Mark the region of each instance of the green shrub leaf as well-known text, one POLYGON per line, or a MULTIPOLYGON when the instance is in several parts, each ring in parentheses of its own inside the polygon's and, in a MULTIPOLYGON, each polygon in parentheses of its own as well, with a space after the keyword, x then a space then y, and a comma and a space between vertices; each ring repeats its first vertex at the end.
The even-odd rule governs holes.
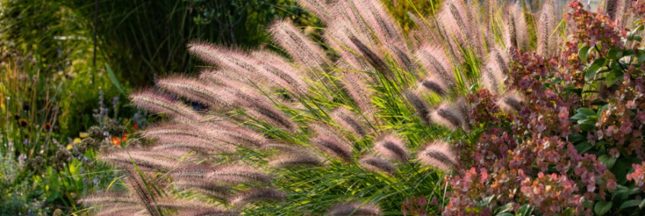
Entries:
POLYGON ((639 205, 642 201, 640 200, 630 200, 623 202, 619 208, 619 210, 626 209, 626 208, 630 208, 634 207, 639 206, 639 205))
POLYGON ((605 215, 611 208, 613 203, 611 202, 604 201, 600 201, 596 203, 594 207, 594 212, 598 215, 605 215))

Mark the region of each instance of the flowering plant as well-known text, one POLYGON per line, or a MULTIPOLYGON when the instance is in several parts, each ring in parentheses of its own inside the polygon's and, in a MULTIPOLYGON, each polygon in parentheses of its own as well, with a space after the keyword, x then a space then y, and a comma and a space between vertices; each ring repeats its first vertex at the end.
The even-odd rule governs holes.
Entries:
MULTIPOLYGON (((457 215, 468 214, 487 214, 519 211, 526 204, 543 214, 588 215, 594 213, 602 216, 608 212, 624 212, 643 208, 637 204, 644 193, 633 191, 633 185, 625 180, 631 180, 642 187, 642 166, 633 164, 634 173, 626 175, 633 162, 643 161, 643 140, 642 135, 645 116, 644 53, 641 43, 643 24, 642 16, 635 18, 636 27, 631 30, 619 28, 620 19, 613 19, 602 13, 594 13, 584 10, 581 3, 574 1, 570 5, 571 11, 568 15, 570 34, 561 55, 551 57, 538 53, 514 51, 512 55, 514 62, 506 84, 518 90, 524 102, 522 106, 510 107, 516 110, 515 114, 505 115, 494 107, 494 99, 489 92, 478 92, 470 98, 476 107, 471 114, 472 121, 484 122, 484 132, 476 143, 473 151, 467 151, 463 157, 472 168, 453 176, 450 182, 454 191, 444 213, 457 215), (479 201, 487 199, 487 205, 478 205, 479 201)), ((641 2, 634 10, 643 7, 641 2)))

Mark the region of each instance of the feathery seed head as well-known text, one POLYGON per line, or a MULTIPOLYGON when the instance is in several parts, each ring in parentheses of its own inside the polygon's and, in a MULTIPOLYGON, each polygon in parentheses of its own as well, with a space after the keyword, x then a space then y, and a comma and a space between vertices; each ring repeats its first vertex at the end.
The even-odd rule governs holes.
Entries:
POLYGON ((360 165, 365 169, 374 172, 380 172, 392 175, 394 173, 396 168, 388 161, 378 157, 372 156, 366 156, 362 158, 361 158, 359 162, 360 165))
POLYGON ((267 51, 256 51, 252 53, 252 54, 266 71, 271 73, 275 76, 283 80, 286 84, 285 88, 291 91, 296 94, 306 94, 308 88, 308 84, 304 81, 307 77, 306 73, 292 65, 287 60, 280 56, 271 52, 267 51))
POLYGON ((213 172, 214 168, 211 166, 203 164, 188 164, 190 165, 185 165, 171 171, 170 174, 175 181, 182 180, 194 181, 205 180, 209 174, 213 172))
POLYGON ((303 151, 301 152, 290 152, 284 153, 270 160, 269 163, 270 166, 276 168, 284 168, 294 166, 317 166, 324 165, 320 158, 317 157, 303 151))
POLYGON ((498 99, 496 104, 498 105, 501 110, 508 113, 521 111, 523 106, 522 104, 525 100, 523 96, 518 91, 514 90, 508 92, 498 99))
POLYGON ((417 116, 419 116, 425 123, 429 123, 430 121, 429 117, 430 111, 427 104, 416 92, 408 90, 404 91, 404 96, 411 105, 412 105, 416 112, 417 116))
POLYGON ((278 21, 273 24, 270 29, 274 39, 277 43, 289 53, 291 57, 304 66, 310 67, 317 70, 322 70, 322 66, 329 64, 326 55, 322 49, 309 39, 289 21, 278 21))
POLYGON ((232 189, 230 186, 220 184, 202 179, 189 179, 191 180, 183 179, 178 180, 173 182, 173 183, 177 188, 182 189, 191 189, 210 196, 220 199, 224 200, 231 195, 232 189))
POLYGON ((542 5, 542 9, 540 15, 537 26, 537 53, 542 56, 547 57, 551 57, 557 50, 557 40, 557 36, 554 32, 556 25, 556 17, 554 5, 553 0, 548 0, 542 5))
POLYGON ((236 125, 228 121, 218 121, 214 122, 204 123, 197 125, 204 133, 212 134, 213 137, 217 137, 221 140, 225 140, 235 145, 239 145, 244 146, 250 148, 255 148, 263 146, 268 140, 262 135, 258 133, 247 128, 236 125))
POLYGON ((248 191, 243 192, 237 195, 230 200, 231 205, 238 207, 241 207, 247 204, 256 202, 265 201, 281 201, 286 198, 286 194, 277 190, 268 188, 255 188, 257 189, 252 189, 248 191))
POLYGON ((79 202, 88 205, 97 205, 102 206, 118 204, 125 204, 123 205, 132 204, 137 204, 138 202, 136 199, 127 194, 121 193, 98 193, 81 199, 79 202))
POLYGON ((234 184, 255 182, 260 183, 269 183, 272 178, 267 174, 256 168, 246 165, 223 165, 215 168, 205 178, 219 181, 225 183, 232 183, 234 184))
POLYGON ((452 150, 449 144, 441 141, 436 141, 426 146, 423 150, 418 153, 417 157, 421 163, 427 165, 432 166, 445 171, 448 171, 455 167, 458 164, 455 154, 452 150))
POLYGON ((371 64, 371 66, 388 78, 393 79, 394 73, 391 69, 379 54, 378 50, 376 50, 370 47, 365 43, 357 37, 353 36, 350 36, 350 40, 354 46, 358 49, 359 52, 365 60, 371 64))
POLYGON ((438 21, 448 34, 452 40, 455 39, 457 43, 461 44, 463 46, 470 46, 478 51, 480 54, 482 50, 481 42, 479 40, 479 31, 478 26, 474 24, 475 20, 471 13, 470 8, 467 7, 462 0, 450 0, 444 2, 441 10, 438 15, 438 21))
POLYGON ((135 165, 139 167, 144 170, 170 170, 175 168, 181 164, 177 161, 166 155, 158 153, 154 153, 143 150, 131 150, 127 151, 120 151, 105 155, 99 156, 99 159, 113 164, 121 167, 128 168, 132 167, 135 165))
POLYGON ((447 56, 441 47, 434 45, 425 45, 415 53, 415 55, 420 64, 428 71, 428 74, 433 75, 437 78, 442 80, 445 85, 449 86, 453 85, 454 81, 454 76, 453 69, 452 65, 447 56))
POLYGON ((408 151, 402 139, 392 134, 387 134, 387 135, 380 137, 374 146, 374 150, 379 154, 385 157, 390 160, 395 161, 406 162, 408 159, 408 151))
POLYGON ((186 78, 177 76, 178 77, 169 77, 162 79, 158 80, 156 84, 160 87, 177 95, 187 98, 187 99, 207 105, 214 110, 221 110, 230 107, 232 104, 229 102, 231 101, 221 100, 225 98, 220 95, 220 90, 206 84, 195 79, 186 78))
POLYGON ((362 74, 350 72, 346 72, 341 75, 341 83, 344 89, 361 110, 360 110, 363 114, 369 118, 373 115, 374 109, 371 102, 371 97, 372 93, 368 86, 365 82, 366 76, 362 74))
POLYGON ((494 50, 490 52, 485 67, 483 70, 482 79, 482 83, 485 88, 492 93, 499 93, 504 91, 505 85, 506 75, 509 71, 508 67, 508 63, 503 54, 498 50, 494 50))
POLYGON ((344 108, 340 107, 331 113, 331 118, 344 129, 351 132, 355 135, 360 137, 364 137, 368 132, 364 125, 363 121, 352 112, 344 108))
POLYGON ((366 23, 366 25, 370 27, 372 31, 379 39, 383 44, 394 43, 399 43, 403 42, 402 38, 403 38, 402 32, 390 14, 386 12, 381 2, 377 1, 360 1, 354 0, 354 5, 358 14, 366 23))
POLYGON ((516 4, 511 4, 507 9, 508 19, 507 17, 505 28, 505 34, 506 40, 505 44, 507 47, 514 46, 521 50, 525 50, 528 49, 529 42, 528 33, 528 26, 525 19, 524 15, 523 10, 517 2, 516 4))
POLYGON ((157 113, 165 114, 171 117, 189 121, 196 121, 201 119, 201 115, 192 109, 181 102, 172 99, 168 96, 149 90, 130 94, 130 100, 136 105, 140 108, 157 113))
POLYGON ((431 121, 452 130, 455 130, 459 128, 466 130, 468 129, 468 124, 466 120, 466 113, 463 106, 460 102, 447 102, 442 104, 430 114, 431 121))
POLYGON ((380 209, 377 205, 371 204, 366 204, 355 202, 350 203, 345 203, 336 205, 329 209, 326 215, 329 216, 347 216, 351 215, 356 216, 379 216, 383 214, 380 209))
POLYGON ((308 151, 307 148, 299 145, 290 144, 276 143, 269 143, 265 145, 264 144, 263 149, 274 149, 278 150, 282 152, 295 152, 308 151))
POLYGON ((118 205, 120 206, 114 206, 106 207, 96 214, 96 216, 124 216, 139 215, 143 215, 147 213, 148 212, 144 213, 146 211, 143 206, 137 205, 126 205, 122 206, 118 205))
POLYGON ((178 211, 176 215, 179 216, 236 216, 241 214, 238 212, 228 210, 224 210, 219 208, 214 208, 210 207, 210 208, 187 209, 183 209, 178 211))
POLYGON ((420 82, 419 83, 419 87, 418 89, 422 91, 430 91, 440 96, 444 96, 447 92, 448 91, 448 87, 444 80, 434 75, 430 75, 420 82))
POLYGON ((352 161, 352 146, 349 141, 343 138, 335 132, 329 126, 321 124, 315 124, 311 126, 316 135, 311 141, 313 143, 319 148, 324 151, 331 155, 341 159, 345 161, 352 161))
POLYGON ((297 3, 308 11, 313 13, 319 18, 323 21, 328 24, 332 23, 334 17, 333 15, 331 6, 327 4, 325 0, 298 0, 297 3))
POLYGON ((250 80, 255 80, 265 78, 261 75, 265 74, 262 68, 258 67, 253 58, 247 54, 239 51, 218 47, 206 43, 196 42, 189 43, 188 49, 191 53, 208 63, 216 65, 237 75, 250 80))

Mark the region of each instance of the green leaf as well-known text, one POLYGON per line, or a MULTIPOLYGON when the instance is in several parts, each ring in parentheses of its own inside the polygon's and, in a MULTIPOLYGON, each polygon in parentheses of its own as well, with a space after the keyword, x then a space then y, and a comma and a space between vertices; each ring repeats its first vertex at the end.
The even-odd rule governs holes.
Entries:
POLYGON ((614 60, 620 59, 623 55, 623 51, 617 48, 611 48, 608 53, 608 57, 612 59, 616 59, 614 60))
POLYGON ((518 210, 518 214, 515 215, 519 216, 529 216, 531 215, 533 211, 533 207, 532 207, 528 204, 524 204, 526 205, 522 205, 518 210))
POLYGON ((598 159, 609 169, 611 169, 614 165, 617 159, 617 158, 609 156, 610 155, 602 154, 598 159))
MULTIPOLYGON (((622 79, 623 78, 622 73, 620 70, 615 70, 615 69, 611 71, 605 76, 605 84, 608 86, 613 86, 617 81, 622 79)), ((617 65, 616 63, 615 65, 617 65)))
POLYGON ((603 58, 597 58, 585 71, 585 80, 588 81, 593 79, 601 67, 605 65, 605 59, 603 58))
POLYGON ((576 145, 575 146, 576 150, 580 153, 582 153, 586 152, 592 148, 594 147, 589 143, 587 142, 583 142, 581 143, 580 143, 576 145))
POLYGON ((597 201, 594 207, 594 212, 598 215, 605 215, 611 208, 613 203, 612 202, 600 201, 598 203, 597 201))
POLYGON ((639 205, 641 202, 641 200, 630 200, 623 202, 619 208, 619 210, 625 209, 626 208, 630 208, 634 207, 639 206, 639 205))
POLYGON ((597 115, 595 111, 593 109, 587 108, 580 108, 576 110, 576 114, 571 117, 572 118, 570 119, 575 121, 581 126, 583 130, 589 130, 593 128, 597 119, 597 115))
POLYGON ((591 47, 587 45, 583 45, 579 50, 579 52, 578 54, 580 59, 583 63, 587 61, 589 52, 591 47))
POLYGON ((630 196, 640 192, 640 188, 634 187, 626 187, 622 185, 618 185, 612 197, 615 197, 612 199, 626 199, 630 196))
POLYGON ((645 199, 643 199, 638 206, 640 209, 641 209, 645 208, 645 199))
POLYGON ((486 206, 490 205, 490 203, 494 200, 495 196, 496 195, 493 195, 486 197, 479 202, 480 206, 486 206))
POLYGON ((112 83, 122 95, 126 95, 126 93, 125 91, 118 80, 114 72, 109 65, 110 64, 105 63, 105 66, 108 76, 112 83))
POLYGON ((508 212, 512 212, 513 208, 513 207, 512 203, 507 203, 509 204, 506 204, 497 208, 496 211, 498 212, 497 215, 503 215, 502 213, 513 215, 508 212))

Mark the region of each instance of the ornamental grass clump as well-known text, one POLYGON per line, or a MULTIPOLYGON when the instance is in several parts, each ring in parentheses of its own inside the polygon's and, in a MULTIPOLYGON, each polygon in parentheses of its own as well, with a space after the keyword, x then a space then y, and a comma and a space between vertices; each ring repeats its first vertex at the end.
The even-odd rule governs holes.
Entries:
MULTIPOLYGON (((196 42, 189 45, 190 52, 210 65, 197 77, 172 77, 159 79, 155 88, 131 95, 134 105, 160 114, 163 121, 142 131, 149 144, 106 153, 103 159, 127 171, 128 194, 135 202, 113 204, 108 195, 101 199, 88 198, 86 203, 96 206, 104 213, 123 207, 127 213, 201 215, 207 214, 292 215, 397 215, 411 211, 431 215, 458 215, 532 211, 545 215, 590 213, 597 203, 608 202, 610 192, 618 188, 616 174, 601 156, 610 145, 591 145, 589 128, 571 122, 570 109, 594 105, 594 89, 603 85, 586 85, 580 78, 619 79, 598 71, 593 75, 578 76, 587 63, 579 62, 580 68, 569 68, 567 52, 561 45, 575 43, 561 37, 563 31, 551 0, 535 18, 520 5, 492 2, 445 0, 434 16, 428 18, 411 14, 419 30, 405 35, 380 2, 356 0, 345 1, 301 0, 301 5, 316 14, 326 26, 322 44, 315 42, 290 21, 278 21, 270 28, 275 40, 288 57, 267 50, 243 51, 196 42), (412 206, 416 199, 425 206, 412 206), (526 20, 539 20, 536 26, 526 20)), ((613 81, 603 94, 627 91, 637 105, 625 105, 631 109, 640 108, 640 98, 634 97, 642 88, 614 87, 632 78, 638 83, 642 73, 639 45, 632 45, 634 57, 627 60, 621 58, 604 62, 624 71, 624 80, 613 81)), ((587 49, 585 60, 617 54, 603 51, 609 44, 587 49)), ((590 15, 574 1, 568 20, 590 15)), ((641 156, 629 148, 616 148, 617 155, 641 156)), ((569 32, 583 32, 585 22, 566 27, 569 32)), ((633 122, 630 131, 642 130, 640 122, 633 122)), ((614 27, 600 35, 622 32, 614 27)), ((626 135, 626 141, 632 142, 637 135, 626 135)), ((637 171, 628 178, 639 180, 637 171)), ((612 19, 601 20, 602 27, 612 19)))

